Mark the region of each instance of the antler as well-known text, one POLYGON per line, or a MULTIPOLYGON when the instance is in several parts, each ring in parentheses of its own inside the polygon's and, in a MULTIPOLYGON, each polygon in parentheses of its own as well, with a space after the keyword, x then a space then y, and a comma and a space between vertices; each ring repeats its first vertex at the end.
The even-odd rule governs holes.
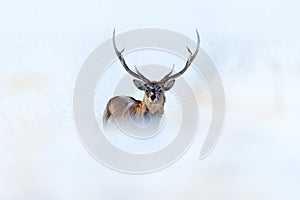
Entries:
POLYGON ((193 54, 192 51, 188 48, 190 47, 186 47, 189 53, 189 56, 183 69, 177 73, 173 75, 171 75, 173 71, 174 67, 174 64, 172 70, 164 77, 159 81, 163 83, 171 79, 174 79, 182 75, 189 67, 195 58, 199 50, 200 46, 200 39, 198 31, 196 29, 197 39, 197 46, 195 51, 193 54))
POLYGON ((175 65, 174 63, 171 70, 171 71, 163 77, 160 81, 161 82, 165 79, 167 79, 173 72, 175 65))
POLYGON ((116 54, 122 65, 128 73, 134 77, 144 81, 145 83, 149 83, 152 82, 148 79, 138 71, 136 67, 135 68, 135 69, 137 73, 136 73, 131 70, 130 69, 126 63, 122 53, 124 52, 125 48, 124 48, 120 51, 117 49, 115 39, 115 30, 114 28, 113 35, 113 46, 116 54))

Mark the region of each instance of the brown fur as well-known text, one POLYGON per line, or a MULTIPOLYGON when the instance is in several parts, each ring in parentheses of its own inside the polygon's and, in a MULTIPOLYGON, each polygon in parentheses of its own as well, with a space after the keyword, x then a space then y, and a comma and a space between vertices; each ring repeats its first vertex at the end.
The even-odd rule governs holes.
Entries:
POLYGON ((164 112, 164 108, 165 98, 159 102, 158 102, 154 104, 150 102, 148 98, 144 95, 143 101, 137 100, 132 97, 128 96, 117 96, 112 98, 108 101, 108 102, 104 111, 103 118, 103 123, 106 125, 110 118, 112 118, 119 117, 125 115, 134 115, 137 117, 144 118, 148 115, 153 115, 158 117, 162 116, 164 112))

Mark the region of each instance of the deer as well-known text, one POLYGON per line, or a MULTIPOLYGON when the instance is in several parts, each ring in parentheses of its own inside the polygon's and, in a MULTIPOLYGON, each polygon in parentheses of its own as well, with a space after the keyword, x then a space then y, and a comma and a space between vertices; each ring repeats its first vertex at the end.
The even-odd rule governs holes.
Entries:
POLYGON ((188 46, 186 47, 189 54, 184 66, 181 70, 173 74, 174 68, 174 64, 170 72, 165 75, 161 80, 157 81, 152 81, 147 78, 135 67, 135 71, 132 71, 128 66, 123 56, 124 48, 122 50, 118 50, 115 39, 115 29, 113 32, 113 46, 115 53, 119 60, 121 64, 127 73, 134 77, 133 82, 136 88, 144 92, 144 96, 142 100, 138 100, 130 96, 116 96, 111 98, 108 102, 105 108, 103 115, 103 126, 108 125, 107 124, 110 119, 127 116, 131 117, 133 119, 137 119, 143 122, 148 121, 151 119, 155 118, 159 120, 161 119, 164 113, 164 106, 166 102, 165 92, 171 89, 174 85, 175 79, 184 74, 190 66, 197 55, 199 51, 200 45, 200 39, 198 31, 196 29, 197 39, 197 44, 196 49, 193 53, 188 46))

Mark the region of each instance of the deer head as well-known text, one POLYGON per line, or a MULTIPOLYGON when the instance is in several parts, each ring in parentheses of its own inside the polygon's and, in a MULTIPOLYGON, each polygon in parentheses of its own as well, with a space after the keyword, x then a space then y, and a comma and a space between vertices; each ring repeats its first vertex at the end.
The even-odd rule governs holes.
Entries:
POLYGON ((120 51, 117 49, 115 39, 115 29, 113 32, 113 46, 116 54, 122 65, 127 72, 131 75, 137 79, 133 80, 134 85, 140 90, 144 91, 144 97, 143 102, 150 108, 150 112, 154 113, 158 109, 153 105, 159 105, 163 106, 165 101, 165 97, 164 92, 170 90, 173 86, 175 82, 175 79, 182 75, 189 67, 195 58, 199 50, 200 44, 200 38, 197 30, 196 29, 197 39, 197 45, 196 49, 194 53, 187 47, 188 53, 189 51, 189 56, 182 70, 174 74, 173 75, 174 64, 171 71, 167 74, 159 81, 151 81, 138 71, 138 70, 135 66, 135 72, 130 69, 127 64, 123 56, 124 48, 120 51))

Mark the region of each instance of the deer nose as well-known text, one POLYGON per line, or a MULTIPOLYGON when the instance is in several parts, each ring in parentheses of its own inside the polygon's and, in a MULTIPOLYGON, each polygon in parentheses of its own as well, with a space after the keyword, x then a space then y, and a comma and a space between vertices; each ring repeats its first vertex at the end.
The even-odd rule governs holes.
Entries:
POLYGON ((153 94, 150 98, 152 99, 150 100, 153 100, 157 97, 154 95, 153 94))

